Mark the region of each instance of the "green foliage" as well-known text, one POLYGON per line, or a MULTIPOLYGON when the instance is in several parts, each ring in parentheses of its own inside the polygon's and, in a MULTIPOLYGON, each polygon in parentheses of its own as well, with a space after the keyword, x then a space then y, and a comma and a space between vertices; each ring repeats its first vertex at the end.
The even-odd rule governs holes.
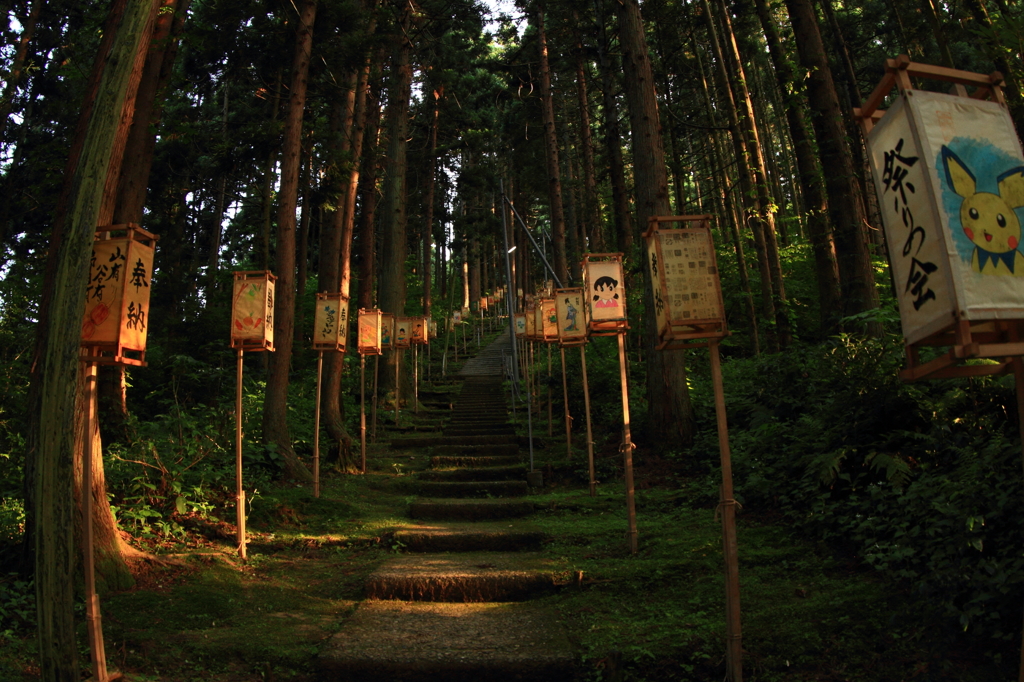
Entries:
MULTIPOLYGON (((1017 430, 1012 382, 1007 378, 939 381, 905 384, 897 376, 904 359, 899 338, 868 339, 843 335, 821 345, 796 347, 784 354, 728 362, 724 371, 737 496, 751 513, 781 512, 796 528, 873 567, 939 609, 950 622, 991 642, 1018 639, 1024 568, 1017 519, 1023 511, 1020 490, 1021 447, 1017 430)), ((718 451, 710 386, 705 377, 696 379, 694 401, 701 433, 694 453, 711 471, 717 470, 718 451)))

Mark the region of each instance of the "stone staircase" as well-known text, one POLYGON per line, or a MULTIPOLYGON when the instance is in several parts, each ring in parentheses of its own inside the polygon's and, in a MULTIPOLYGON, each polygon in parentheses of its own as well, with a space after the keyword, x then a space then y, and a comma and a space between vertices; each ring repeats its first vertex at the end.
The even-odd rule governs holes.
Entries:
POLYGON ((419 497, 408 506, 412 524, 394 534, 404 553, 385 563, 366 580, 366 598, 324 649, 320 657, 321 680, 410 682, 471 681, 563 682, 574 678, 574 652, 555 613, 531 600, 558 589, 555 563, 540 552, 546 535, 530 527, 527 517, 534 511, 514 430, 507 422, 506 402, 502 390, 501 348, 508 345, 507 333, 463 366, 464 384, 441 436, 395 439, 393 447, 432 448, 431 469, 420 473, 416 484, 419 497))

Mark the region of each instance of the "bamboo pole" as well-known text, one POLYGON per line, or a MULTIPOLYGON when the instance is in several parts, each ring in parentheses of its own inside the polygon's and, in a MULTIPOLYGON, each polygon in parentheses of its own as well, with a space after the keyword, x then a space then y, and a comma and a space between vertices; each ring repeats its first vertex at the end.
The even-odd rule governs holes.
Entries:
POLYGON ((727 641, 727 679, 731 682, 742 682, 742 640, 738 567, 738 553, 735 520, 736 501, 733 497, 733 487, 727 421, 718 340, 712 340, 709 345, 722 471, 721 500, 719 506, 721 513, 723 550, 725 560, 727 641))
POLYGON ((572 446, 571 425, 572 419, 570 415, 568 397, 565 352, 564 346, 560 348, 562 381, 563 385, 563 400, 566 435, 567 461, 572 461, 572 446))
POLYGON ((629 548, 632 554, 636 554, 638 550, 632 454, 634 446, 631 440, 629 407, 628 402, 627 376, 624 334, 620 332, 616 335, 618 343, 623 414, 623 439, 621 449, 624 465, 626 492, 629 548))
POLYGON ((99 682, 108 682, 108 675, 102 626, 102 621, 99 597, 95 585, 95 555, 92 516, 92 462, 95 455, 93 451, 93 435, 96 429, 97 405, 97 364, 89 361, 86 365, 86 382, 85 386, 87 410, 83 451, 82 496, 83 532, 83 565, 85 576, 86 604, 86 616, 93 670, 93 679, 99 682))
POLYGON ((400 384, 400 363, 402 358, 401 351, 396 348, 395 351, 396 366, 395 379, 395 426, 397 430, 399 423, 399 414, 400 384))
POLYGON ((585 351, 585 346, 580 344, 580 352, 586 416, 586 422, 587 436, 586 434, 589 472, 590 496, 596 497, 596 477, 592 430, 589 387, 587 369, 585 351))
POLYGON ((419 415, 418 405, 419 406, 418 396, 419 380, 419 372, 418 345, 413 345, 414 363, 414 414, 419 415))
POLYGON ((320 432, 321 402, 321 390, 323 359, 323 351, 319 351, 318 356, 317 368, 316 401, 314 427, 313 470, 313 491, 315 499, 320 496, 320 454, 319 450, 320 432))
POLYGON ((246 543, 245 512, 246 496, 243 488, 242 467, 242 428, 243 414, 242 407, 243 351, 240 347, 237 354, 236 383, 236 441, 235 445, 236 465, 236 515, 238 550, 241 560, 246 561, 246 543))
POLYGON ((360 418, 361 465, 361 473, 366 474, 366 421, 365 380, 365 355, 360 355, 360 405, 361 409, 360 418))

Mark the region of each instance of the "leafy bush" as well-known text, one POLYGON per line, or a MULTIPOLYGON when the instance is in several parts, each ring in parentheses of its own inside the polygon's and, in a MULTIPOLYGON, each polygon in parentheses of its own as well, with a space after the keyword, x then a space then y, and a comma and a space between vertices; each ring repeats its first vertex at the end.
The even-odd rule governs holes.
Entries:
MULTIPOLYGON (((1024 566, 1018 520, 1021 514, 1021 448, 1017 428, 1012 379, 964 379, 903 384, 897 377, 904 360, 900 338, 869 339, 840 336, 823 345, 797 347, 783 354, 727 362, 724 373, 737 496, 749 511, 781 513, 802 531, 826 541, 909 588, 950 617, 951 621, 986 638, 1005 641, 1019 637, 1020 606, 1024 592, 1024 566)), ((693 455, 710 470, 717 470, 719 457, 709 377, 694 377, 699 438, 693 455)))

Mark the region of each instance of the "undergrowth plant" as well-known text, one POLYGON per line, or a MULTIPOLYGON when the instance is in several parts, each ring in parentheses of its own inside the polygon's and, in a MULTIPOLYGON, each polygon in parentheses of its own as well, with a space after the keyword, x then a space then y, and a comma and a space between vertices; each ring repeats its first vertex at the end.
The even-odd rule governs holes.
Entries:
MULTIPOLYGON (((749 514, 780 514, 803 534, 826 541, 838 552, 889 577, 944 615, 950 630, 962 629, 991 644, 992 654, 1004 643, 1020 638, 1020 607, 1024 593, 1024 559, 1018 521, 1022 512, 1021 452, 1011 378, 984 378, 904 383, 897 377, 905 359, 899 337, 872 338, 841 335, 824 344, 794 347, 783 354, 732 360, 723 366, 737 496, 749 514)), ((705 374, 694 379, 694 400, 698 421, 698 441, 691 455, 713 479, 717 474, 719 456, 710 381, 705 374)))

